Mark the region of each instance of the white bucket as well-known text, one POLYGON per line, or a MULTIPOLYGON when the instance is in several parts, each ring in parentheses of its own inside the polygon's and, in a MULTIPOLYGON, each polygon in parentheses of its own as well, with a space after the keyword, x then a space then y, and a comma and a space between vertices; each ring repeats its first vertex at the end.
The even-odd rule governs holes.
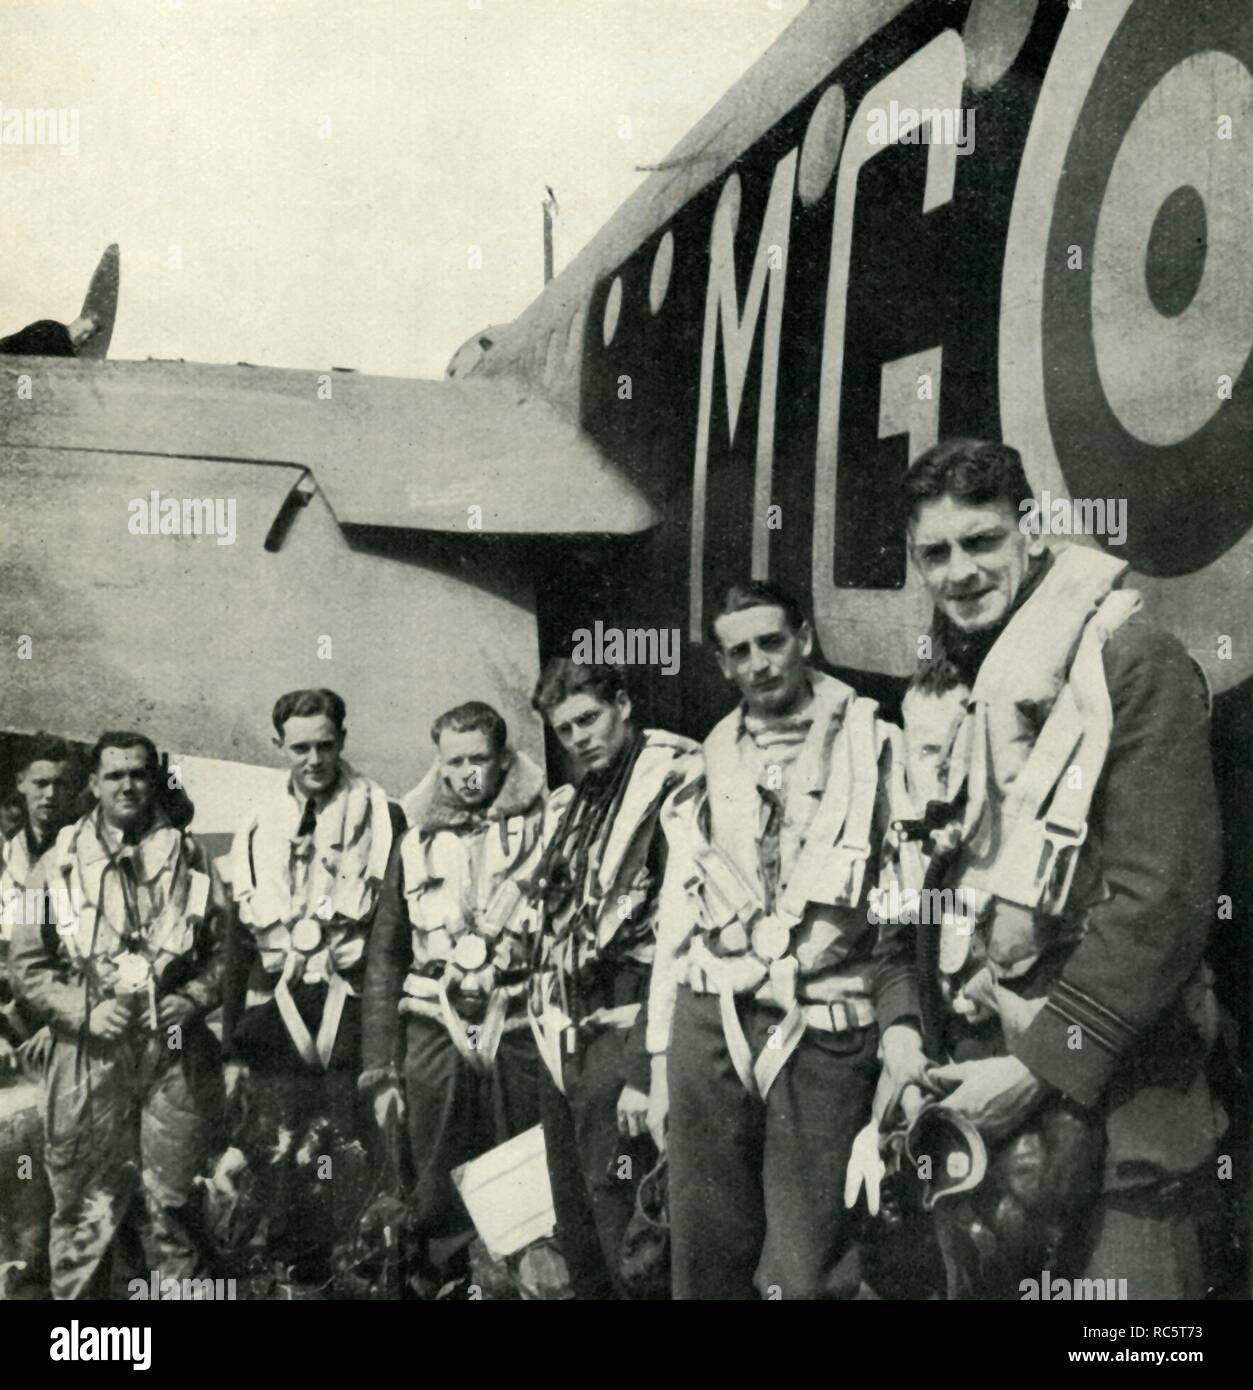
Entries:
POLYGON ((452 1170, 452 1178, 489 1253, 493 1260, 500 1260, 555 1232, 555 1217, 542 1126, 535 1126, 471 1161, 452 1170))

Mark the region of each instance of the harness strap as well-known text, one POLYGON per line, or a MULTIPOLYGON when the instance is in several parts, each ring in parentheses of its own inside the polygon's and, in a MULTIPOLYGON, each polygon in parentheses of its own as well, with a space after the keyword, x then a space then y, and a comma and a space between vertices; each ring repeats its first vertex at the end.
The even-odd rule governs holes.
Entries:
POLYGON ((564 1096, 565 1092, 560 1050, 560 1032, 547 1026, 528 1001, 526 1015, 540 1058, 556 1089, 564 1096))
POLYGON ((827 787, 806 834, 806 844, 782 896, 779 915, 800 922, 809 902, 854 906, 860 899, 866 863, 871 853, 870 836, 879 782, 877 741, 875 727, 878 705, 873 701, 858 696, 850 702, 837 742, 843 762, 841 774, 828 779, 827 787))
POLYGON ((482 1023, 470 1025, 458 1015, 452 1005, 449 994, 449 980, 447 974, 438 982, 437 997, 440 1017, 457 1051, 464 1060, 478 1071, 486 1073, 493 1067, 504 1031, 508 1005, 508 997, 502 988, 492 989, 482 1023), (474 1035, 470 1033, 471 1028, 478 1030, 474 1035))
MULTIPOLYGON (((539 988, 543 997, 538 1010, 533 995, 528 999, 526 1015, 542 1061, 558 1091, 565 1094, 561 1056, 561 1038, 573 1024, 570 1015, 552 1004, 550 997, 551 982, 541 981, 539 988)), ((600 1007, 577 1022, 579 1031, 628 1030, 636 1025, 643 1005, 639 1002, 600 1007)))
POLYGON ((311 1068, 328 1071, 346 1001, 352 991, 347 981, 338 973, 328 953, 326 971, 327 991, 316 1041, 311 1035, 296 1006, 288 984, 299 978, 303 968, 303 957, 293 950, 288 956, 273 995, 281 1018, 293 1043, 303 1062, 311 1068))
POLYGON ((778 967, 790 966, 791 983, 787 988, 792 996, 781 1021, 768 1036, 768 1040, 753 1064, 754 1078, 762 1100, 766 1099, 774 1082, 798 1046, 807 1028, 807 1016, 795 996, 796 961, 778 961, 772 966, 771 975, 777 997, 780 991, 775 976, 784 973, 778 967))
POLYGON ((1065 683, 1006 801, 1004 819, 1008 832, 1005 844, 984 877, 975 869, 972 881, 1006 902, 1057 916, 1063 910, 1072 884, 1080 846, 1086 841, 1088 811, 1108 753, 1113 721, 1101 654, 1108 636, 1140 608, 1140 596, 1133 591, 1116 591, 1108 596, 1085 628, 1065 683))
POLYGON ((760 1099, 760 1092, 757 1082, 751 1049, 739 1019, 734 993, 729 980, 724 978, 718 989, 719 1008, 724 1036, 732 1064, 741 1083, 750 1096, 760 1099))
POLYGON ((810 1026, 830 1033, 869 1026, 874 1020, 873 1005, 861 994, 825 1002, 802 1001, 797 994, 797 964, 794 958, 773 962, 769 974, 772 993, 783 1014, 755 1059, 737 1011, 736 996, 750 992, 748 988, 736 989, 763 977, 755 971, 745 972, 739 967, 748 957, 717 958, 698 937, 689 948, 693 970, 688 985, 699 993, 716 994, 724 1036, 733 1068, 748 1094, 763 1101, 810 1026))

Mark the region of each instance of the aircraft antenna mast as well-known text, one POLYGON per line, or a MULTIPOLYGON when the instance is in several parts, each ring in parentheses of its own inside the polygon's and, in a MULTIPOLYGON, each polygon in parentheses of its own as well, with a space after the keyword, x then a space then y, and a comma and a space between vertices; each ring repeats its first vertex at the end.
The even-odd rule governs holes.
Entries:
POLYGON ((542 203, 543 219, 544 284, 549 283, 553 277, 553 220, 559 210, 555 195, 550 186, 545 185, 545 196, 542 203))

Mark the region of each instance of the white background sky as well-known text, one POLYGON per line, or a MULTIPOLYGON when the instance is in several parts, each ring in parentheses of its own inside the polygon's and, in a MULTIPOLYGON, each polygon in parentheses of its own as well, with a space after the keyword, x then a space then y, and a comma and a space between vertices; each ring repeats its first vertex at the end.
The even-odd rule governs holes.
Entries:
POLYGON ((152 357, 438 376, 461 341, 487 324, 514 319, 543 286, 540 199, 548 182, 560 199, 555 263, 559 272, 643 179, 633 166, 658 162, 803 9, 805 0, 479 0, 341 0, 0 0, 0 108, 77 108, 80 153, 0 144, 0 333, 41 317, 73 319, 97 259, 110 240, 122 245, 122 287, 112 358, 152 357), (482 269, 467 266, 472 245, 482 247, 482 269))

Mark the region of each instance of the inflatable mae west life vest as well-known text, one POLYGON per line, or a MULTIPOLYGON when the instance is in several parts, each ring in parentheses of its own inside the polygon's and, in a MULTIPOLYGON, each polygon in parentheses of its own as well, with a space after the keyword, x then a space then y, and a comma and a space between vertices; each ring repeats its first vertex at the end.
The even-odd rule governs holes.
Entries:
MULTIPOLYGON (((404 983, 400 1012, 439 1018, 462 1057, 479 1071, 492 1068, 503 1034, 514 1026, 525 1026, 522 1017, 509 1021, 510 1002, 525 995, 526 979, 502 981, 503 977, 526 970, 530 909, 524 898, 522 882, 539 846, 542 802, 538 801, 513 813, 489 819, 470 835, 450 825, 428 830, 416 825, 401 841, 401 856, 413 962, 442 962, 436 977, 422 970, 411 970, 404 983), (459 1016, 451 997, 454 990, 463 998, 486 1002, 480 1023, 468 1023, 459 1016), (483 839, 476 847, 469 842, 471 835, 483 839)), ((534 768, 537 785, 543 776, 534 768)))
POLYGON ((436 764, 402 803, 411 828, 400 844, 407 914, 410 922, 412 966, 404 982, 400 1014, 416 1014, 442 1022, 462 1057, 479 1071, 492 1068, 503 1033, 526 1024, 520 1016, 509 1018, 511 1003, 525 994, 531 910, 523 898, 523 886, 539 850, 545 800, 544 773, 526 754, 513 749, 503 782, 489 808, 475 813, 446 798, 436 764))
MULTIPOLYGON (((638 1019, 642 1004, 603 1005, 583 1014, 571 987, 576 959, 580 972, 592 962, 612 953, 612 960, 650 965, 655 948, 654 917, 660 888, 649 867, 650 851, 673 806, 692 785, 699 745, 683 736, 647 728, 609 824, 600 826, 581 879, 544 901, 541 945, 545 956, 533 973, 527 1016, 541 1058, 556 1088, 564 1094, 562 1056, 577 1053, 581 1030, 630 1030, 638 1019), (652 900, 647 916, 641 911, 652 900)), ((574 786, 561 787, 549 797, 544 843, 549 854, 566 836, 572 805, 577 804, 574 786)), ((536 885, 541 902, 547 889, 542 880, 536 885)))
MULTIPOLYGON (((802 972, 840 963, 870 926, 866 916, 823 911, 858 908, 863 896, 883 743, 876 702, 858 697, 845 684, 815 672, 812 678, 823 707, 790 774, 802 776, 807 752, 811 775, 822 775, 821 796, 805 829, 805 842, 769 911, 757 857, 759 793, 740 750, 740 712, 735 711, 715 729, 706 743, 706 791, 703 801, 670 809, 667 833, 686 845, 693 872, 686 885, 698 908, 698 929, 689 951, 690 971, 700 972, 719 995, 724 1032, 733 1065, 749 1093, 764 1098, 814 1018, 801 996, 802 972), (735 996, 763 991, 784 1011, 777 1038, 754 1060, 735 1008, 735 996), (796 930, 817 908, 813 941, 798 943, 796 930), (841 721, 825 762, 819 755, 835 718, 841 721)), ((842 1004, 858 1027, 873 1021, 873 1009, 859 980, 856 994, 842 1004)), ((821 1007, 833 1008, 825 995, 821 1007)))
POLYGON ((281 973, 292 951, 305 957, 304 979, 316 979, 335 968, 348 970, 359 961, 364 947, 365 924, 375 907, 391 847, 392 831, 386 796, 381 788, 344 765, 340 788, 318 816, 313 836, 298 840, 288 831, 295 814, 286 792, 279 806, 255 812, 236 836, 231 858, 231 875, 241 922, 253 932, 267 974, 281 973))
MULTIPOLYGON (((569 972, 577 932, 568 930, 571 917, 578 917, 579 961, 585 964, 594 956, 603 954, 635 925, 639 927, 640 910, 659 889, 648 865, 654 835, 659 833, 662 808, 678 793, 688 775, 687 761, 698 751, 698 745, 682 736, 648 728, 609 827, 602 827, 588 855, 583 882, 571 885, 565 903, 556 913, 550 909, 545 931, 548 942, 557 944, 547 964, 569 972)), ((574 787, 562 787, 549 800, 550 837, 576 829, 565 824, 574 796, 574 787)), ((651 960, 652 934, 644 946, 651 960)))
POLYGON ((318 815, 312 836, 296 837, 291 833, 296 807, 285 787, 281 803, 253 814, 237 834, 231 854, 231 874, 241 923, 251 930, 266 974, 278 975, 273 997, 290 1037, 306 1066, 324 1070, 329 1066, 346 998, 357 993, 342 974, 359 965, 364 955, 367 929, 384 877, 392 842, 392 826, 386 795, 377 784, 355 773, 345 762, 337 791, 318 815), (311 1036, 290 994, 291 982, 326 982, 327 993, 317 1038, 311 1036))
POLYGON ((1106 640, 1142 606, 1138 592, 1114 588, 1128 566, 1090 548, 1072 547, 1059 553, 1037 588, 1014 615, 982 663, 972 691, 960 686, 936 696, 911 689, 904 704, 910 788, 916 802, 966 799, 955 863, 944 879, 956 910, 940 919, 940 972, 951 982, 985 964, 996 979, 1009 979, 1026 973, 1050 945, 1083 935, 1085 908, 1106 894, 1092 846, 1080 871, 1090 804, 1107 756, 1114 721, 1101 657, 1106 640))
POLYGON ((112 852, 103 844, 94 814, 61 831, 53 851, 61 887, 60 904, 72 909, 58 925, 58 934, 70 958, 81 969, 91 971, 99 987, 112 994, 150 997, 171 964, 194 948, 196 930, 208 909, 210 882, 208 874, 192 867, 187 834, 161 819, 137 844, 112 852), (144 903, 155 908, 148 920, 136 920, 134 912, 144 903))
POLYGON ((7 942, 11 937, 13 928, 32 918, 27 899, 28 887, 38 859, 32 859, 28 848, 25 828, 19 827, 11 838, 0 837, 0 942, 7 942))
POLYGON ((402 843, 401 851, 414 960, 433 959, 445 962, 445 971, 455 970, 468 991, 490 994, 497 970, 508 970, 523 963, 508 928, 517 923, 524 905, 522 888, 515 875, 537 840, 534 834, 528 835, 523 816, 491 824, 483 832, 487 838, 473 883, 468 850, 455 832, 444 830, 427 839, 410 830, 402 843), (493 842, 505 835, 507 849, 493 852, 493 842))
POLYGON ((822 686, 839 686, 841 726, 830 748, 829 767, 820 800, 805 830, 805 846, 780 889, 773 913, 767 911, 757 858, 756 786, 747 783, 733 738, 734 725, 719 726, 706 745, 706 795, 703 807, 696 807, 696 824, 708 819, 710 835, 694 831, 692 856, 696 871, 689 885, 700 901, 702 930, 721 955, 753 954, 766 972, 795 949, 791 934, 812 906, 855 907, 861 902, 878 781, 879 742, 876 725, 877 705, 827 677, 822 686))

